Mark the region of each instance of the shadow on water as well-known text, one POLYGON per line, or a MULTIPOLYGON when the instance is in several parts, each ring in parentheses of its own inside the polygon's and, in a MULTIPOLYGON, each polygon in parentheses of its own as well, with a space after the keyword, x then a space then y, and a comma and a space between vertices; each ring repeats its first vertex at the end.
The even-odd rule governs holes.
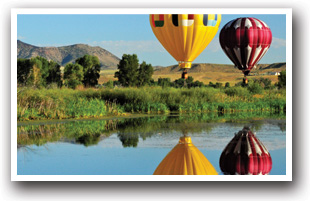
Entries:
POLYGON ((27 125, 18 126, 17 143, 17 148, 33 145, 40 146, 50 142, 62 142, 76 144, 82 144, 86 146, 96 145, 101 141, 113 134, 117 134, 118 138, 122 143, 123 147, 137 147, 140 139, 144 140, 156 134, 164 135, 168 133, 175 132, 181 133, 184 135, 190 135, 192 132, 198 134, 203 132, 210 133, 217 122, 223 123, 227 122, 232 123, 248 125, 253 131, 258 131, 264 123, 264 119, 269 119, 274 120, 274 124, 280 127, 281 131, 285 131, 285 124, 277 122, 277 119, 285 119, 285 113, 242 113, 220 114, 215 113, 197 114, 193 114, 179 115, 163 115, 133 118, 106 120, 98 120, 62 122, 53 124, 27 125))

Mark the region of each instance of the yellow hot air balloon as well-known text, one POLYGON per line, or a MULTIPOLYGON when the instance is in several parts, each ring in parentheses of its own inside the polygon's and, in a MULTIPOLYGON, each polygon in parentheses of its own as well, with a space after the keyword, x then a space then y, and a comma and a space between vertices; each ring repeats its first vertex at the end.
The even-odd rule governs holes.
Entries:
POLYGON ((155 35, 160 42, 163 46, 178 62, 180 68, 184 69, 182 76, 182 78, 187 78, 187 69, 191 68, 191 65, 195 58, 204 50, 214 37, 218 30, 221 20, 221 14, 151 14, 149 19, 153 31, 155 35))
POLYGON ((167 155, 158 166, 152 175, 218 175, 215 169, 205 156, 199 151, 197 147, 193 145, 190 137, 186 136, 180 138, 179 142, 167 155))

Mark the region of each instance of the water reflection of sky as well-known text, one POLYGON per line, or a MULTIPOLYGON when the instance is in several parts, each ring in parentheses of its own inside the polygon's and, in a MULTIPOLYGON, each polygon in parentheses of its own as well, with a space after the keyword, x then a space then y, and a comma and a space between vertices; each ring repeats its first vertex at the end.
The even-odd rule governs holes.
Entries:
MULTIPOLYGON (((148 175, 152 174, 158 165, 178 142, 178 141, 183 132, 174 130, 162 132, 159 128, 158 132, 143 140, 140 136, 137 147, 128 147, 124 148, 116 132, 108 137, 104 138, 97 145, 87 146, 63 142, 58 142, 48 143, 43 146, 39 146, 31 145, 24 148, 18 149, 18 174, 25 175, 33 174, 36 175, 148 175)), ((243 128, 244 124, 226 123, 212 123, 212 129, 203 129, 199 132, 193 132, 186 130, 187 135, 191 136, 193 144, 203 153, 216 169, 219 174, 222 174, 219 165, 219 160, 221 153, 229 141, 233 138, 234 134, 243 128)), ((283 132, 278 125, 268 122, 259 125, 259 129, 257 129, 256 134, 257 138, 265 145, 270 152, 273 162, 273 166, 270 175, 281 175, 285 174, 286 160, 286 150, 285 146, 286 142, 285 129, 283 132)))
MULTIPOLYGON (((192 137, 192 140, 196 147, 200 148, 205 148, 213 150, 222 150, 233 137, 235 133, 236 133, 243 128, 243 125, 236 126, 236 124, 230 125, 226 123, 222 124, 212 125, 214 126, 211 131, 208 132, 204 131, 200 133, 193 133, 189 132, 188 135, 192 137)), ((285 130, 283 133, 278 127, 271 124, 264 124, 256 134, 260 141, 266 146, 268 150, 272 150, 284 148, 286 147, 286 139, 285 130)), ((155 135, 151 136, 152 140, 145 140, 139 139, 139 147, 171 147, 175 146, 177 139, 182 136, 182 132, 177 132, 175 131, 168 134, 163 134, 159 132, 155 135)), ((105 143, 101 146, 110 146, 109 144, 114 142, 109 140, 109 143, 105 143)), ((115 136, 110 136, 111 139, 115 138, 115 136)), ((117 147, 117 141, 115 145, 117 147)))

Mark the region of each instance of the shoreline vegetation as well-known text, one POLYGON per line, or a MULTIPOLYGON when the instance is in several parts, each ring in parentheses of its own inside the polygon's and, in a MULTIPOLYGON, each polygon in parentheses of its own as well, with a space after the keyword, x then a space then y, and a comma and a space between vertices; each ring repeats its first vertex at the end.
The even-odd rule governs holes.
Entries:
POLYGON ((17 91, 18 95, 17 106, 17 118, 18 122, 25 121, 44 120, 81 119, 126 116, 134 114, 163 114, 176 113, 180 114, 193 113, 218 113, 223 114, 245 112, 256 112, 285 113, 286 107, 286 89, 266 89, 258 93, 254 93, 246 88, 239 86, 224 88, 203 87, 199 88, 179 88, 152 86, 144 86, 146 87, 106 88, 101 88, 97 89, 93 88, 70 89, 65 87, 59 88, 45 88, 37 89, 30 87, 18 87, 17 91))
POLYGON ((156 82, 152 77, 154 71, 152 66, 143 61, 140 65, 137 55, 130 55, 124 54, 118 65, 118 71, 113 75, 119 81, 109 81, 101 85, 97 83, 100 76, 100 63, 97 56, 85 55, 72 63, 67 64, 62 73, 59 64, 41 57, 37 57, 29 59, 18 59, 17 65, 18 69, 17 79, 18 83, 17 94, 17 122, 26 121, 51 120, 102 118, 107 117, 130 116, 134 114, 168 114, 173 113, 184 114, 217 113, 221 114, 247 112, 285 113, 286 107, 286 71, 282 71, 278 77, 279 82, 273 85, 269 79, 261 77, 257 79, 251 79, 246 83, 240 82, 231 87, 229 82, 223 83, 214 83, 204 84, 190 76, 186 79, 181 78, 173 81, 168 78, 159 78, 156 82))

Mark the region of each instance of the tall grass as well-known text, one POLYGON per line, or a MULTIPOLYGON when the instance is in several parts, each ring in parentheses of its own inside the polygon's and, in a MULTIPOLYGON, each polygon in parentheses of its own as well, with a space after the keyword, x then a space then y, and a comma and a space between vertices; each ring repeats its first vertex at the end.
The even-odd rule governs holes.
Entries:
POLYGON ((115 103, 106 101, 96 98, 89 98, 81 96, 78 91, 67 89, 42 89, 38 90, 30 89, 26 89, 19 93, 18 96, 17 114, 18 120, 29 120, 52 119, 57 119, 80 118, 99 117, 106 116, 111 114, 116 115, 123 113, 122 107, 118 107, 115 103))
POLYGON ((253 111, 283 111, 286 107, 286 95, 285 90, 280 90, 274 89, 270 90, 266 90, 259 94, 254 94, 241 87, 233 87, 225 89, 204 88, 180 89, 172 88, 150 87, 143 87, 140 88, 94 89, 73 90, 65 88, 59 89, 35 89, 25 88, 19 90, 17 110, 19 121, 27 120, 46 119, 83 118, 94 117, 100 117, 110 115, 119 115, 125 113, 160 113, 160 114, 172 112, 184 113, 215 112, 227 113, 228 112, 253 111))

